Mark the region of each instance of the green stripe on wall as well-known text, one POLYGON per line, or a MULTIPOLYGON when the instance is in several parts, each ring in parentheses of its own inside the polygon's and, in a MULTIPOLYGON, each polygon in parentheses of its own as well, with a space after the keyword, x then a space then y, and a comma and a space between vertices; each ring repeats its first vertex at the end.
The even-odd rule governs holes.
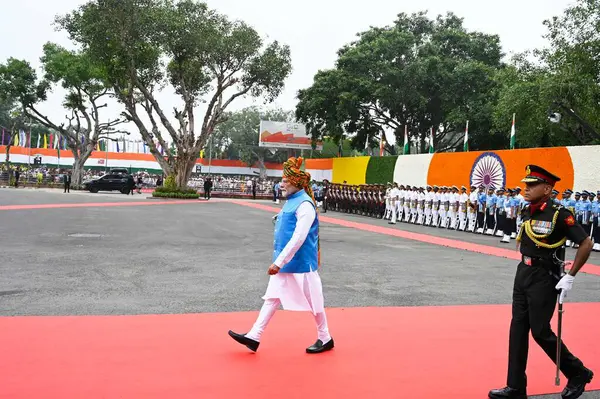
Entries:
POLYGON ((367 166, 366 175, 366 184, 384 184, 389 182, 393 182, 394 170, 396 164, 397 156, 385 156, 383 157, 371 157, 367 166))

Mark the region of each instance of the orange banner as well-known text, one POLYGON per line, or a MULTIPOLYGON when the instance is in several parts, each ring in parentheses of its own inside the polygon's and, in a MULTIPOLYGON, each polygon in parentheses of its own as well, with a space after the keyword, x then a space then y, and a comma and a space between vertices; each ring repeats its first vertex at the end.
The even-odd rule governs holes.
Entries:
POLYGON ((541 166, 562 179, 555 187, 559 192, 573 187, 574 179, 573 165, 568 149, 564 147, 555 147, 551 148, 543 148, 516 150, 507 150, 483 152, 443 153, 435 153, 428 169, 427 185, 444 185, 448 186, 457 185, 492 185, 497 188, 504 187, 513 188, 517 186, 525 187, 521 180, 525 175, 525 169, 528 164, 535 164, 541 166))

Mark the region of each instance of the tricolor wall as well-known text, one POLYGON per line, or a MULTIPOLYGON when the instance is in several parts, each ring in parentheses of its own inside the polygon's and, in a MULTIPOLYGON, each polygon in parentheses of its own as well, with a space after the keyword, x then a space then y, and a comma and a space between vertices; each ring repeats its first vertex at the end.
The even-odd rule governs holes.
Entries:
MULTIPOLYGON (((133 153, 100 152, 94 151, 84 165, 91 168, 131 168, 135 170, 145 170, 149 172, 160 173, 161 169, 158 163, 151 154, 133 153)), ((59 160, 57 150, 53 149, 45 149, 17 147, 10 147, 10 162, 25 164, 32 162, 36 155, 42 156, 42 163, 50 166, 71 167, 74 161, 71 151, 67 150, 61 150, 59 160)), ((258 174, 261 170, 255 165, 251 167, 241 161, 212 159, 209 166, 209 160, 202 158, 197 160, 197 165, 201 166, 201 173, 211 173, 216 174, 247 175, 258 174)), ((266 163, 267 175, 271 177, 282 177, 282 164, 266 163)), ((6 146, 0 146, 0 162, 5 162, 6 156, 6 146)))
MULTIPOLYGON (((559 191, 569 188, 576 190, 600 190, 600 146, 577 146, 512 150, 425 154, 382 157, 354 157, 323 159, 307 159, 305 168, 316 181, 328 180, 335 183, 346 182, 353 185, 396 182, 413 186, 440 185, 492 185, 496 187, 507 187, 524 186, 520 181, 524 175, 526 164, 537 164, 560 176, 563 180, 556 185, 559 191)), ((100 152, 93 152, 85 166, 100 168, 107 168, 121 167, 159 171, 160 167, 151 154, 100 152)), ((259 168, 249 166, 239 161, 221 160, 211 160, 210 173, 251 175, 259 172, 259 168)), ((36 154, 42 155, 44 164, 56 165, 58 160, 56 149, 31 149, 31 162, 36 154)), ((29 148, 11 147, 11 161, 21 163, 27 163, 29 159, 29 148)), ((282 174, 282 164, 267 164, 268 176, 279 178, 282 174)), ((60 166, 71 166, 74 161, 70 152, 62 150, 60 161, 60 166)), ((208 159, 198 159, 197 164, 202 166, 202 173, 208 173, 208 159)), ((5 147, 0 146, 0 163, 5 161, 5 147)))
MULTIPOLYGON (((425 154, 382 157, 368 157, 334 158, 331 163, 331 170, 325 170, 315 167, 320 175, 332 174, 330 181, 337 183, 346 182, 353 185, 394 182, 413 186, 440 185, 492 185, 496 187, 507 187, 524 186, 520 181, 524 176, 526 164, 538 164, 562 178, 555 188, 560 191, 569 188, 576 190, 600 190, 600 146, 577 146, 513 150, 425 154)), ((311 161, 306 162, 308 170, 311 161)))

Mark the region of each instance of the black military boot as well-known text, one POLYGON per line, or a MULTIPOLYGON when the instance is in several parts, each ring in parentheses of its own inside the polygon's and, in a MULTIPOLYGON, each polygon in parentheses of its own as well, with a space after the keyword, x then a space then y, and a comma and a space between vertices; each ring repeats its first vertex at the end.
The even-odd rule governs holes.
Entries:
POLYGON ((569 379, 567 384, 561 394, 563 399, 574 399, 579 398, 583 394, 585 390, 585 386, 592 381, 594 375, 592 371, 584 367, 584 370, 579 374, 569 379))
POLYGON ((508 387, 503 388, 491 390, 487 396, 491 399, 527 399, 527 395, 525 390, 521 390, 515 389, 508 387))

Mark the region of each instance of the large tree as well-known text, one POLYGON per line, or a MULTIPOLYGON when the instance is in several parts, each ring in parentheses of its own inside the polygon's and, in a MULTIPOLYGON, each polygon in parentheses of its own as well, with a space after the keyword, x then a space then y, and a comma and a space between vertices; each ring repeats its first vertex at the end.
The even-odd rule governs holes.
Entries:
POLYGON ((436 150, 447 150, 461 146, 466 120, 470 122, 470 135, 486 134, 491 126, 491 105, 494 101, 495 74, 501 65, 502 54, 498 37, 477 32, 469 32, 463 27, 462 20, 451 13, 431 20, 423 12, 411 15, 400 14, 392 26, 371 29, 359 34, 359 39, 341 49, 334 69, 317 73, 312 86, 298 93, 297 118, 306 123, 313 137, 329 136, 337 140, 355 134, 353 145, 358 149, 364 148, 367 138, 375 145, 383 130, 394 131, 399 144, 403 144, 404 129, 406 125, 412 139, 424 150, 430 129, 434 129, 436 150))
POLYGON ((509 132, 513 112, 516 116, 517 138, 517 147, 538 147, 592 144, 600 144, 600 106, 600 36, 597 28, 600 24, 600 5, 597 1, 579 0, 562 14, 544 22, 548 30, 545 37, 548 41, 548 47, 519 54, 511 60, 511 66, 501 73, 498 80, 500 87, 497 104, 494 109, 495 131, 509 132), (556 113, 561 115, 560 121, 557 123, 556 113))
POLYGON ((120 119, 101 122, 100 109, 106 106, 105 100, 110 94, 109 88, 105 87, 103 71, 91 61, 87 53, 71 51, 52 43, 44 45, 41 61, 45 76, 39 79, 35 70, 27 61, 11 58, 4 64, 0 64, 0 97, 15 99, 19 103, 24 115, 47 128, 59 133, 67 139, 67 145, 74 157, 72 181, 74 186, 80 186, 82 179, 83 166, 95 148, 100 138, 116 132, 116 126, 125 121, 120 119), (65 118, 44 115, 40 109, 40 105, 47 100, 52 87, 59 83, 67 92, 63 105, 66 110, 65 118))
POLYGON ((290 52, 288 47, 275 42, 265 45, 258 33, 244 22, 233 21, 208 8, 206 4, 191 0, 92 0, 71 13, 57 19, 58 24, 67 31, 74 42, 82 46, 102 68, 118 99, 125 107, 124 116, 136 125, 155 158, 167 175, 175 178, 178 187, 186 186, 196 161, 209 136, 219 124, 225 120, 225 111, 232 102, 243 96, 264 97, 267 102, 274 100, 281 92, 285 79, 291 72, 290 52), (173 121, 168 117, 167 110, 158 101, 156 95, 164 86, 169 86, 180 97, 181 105, 173 110, 173 121), (162 155, 155 144, 167 148, 168 137, 176 149, 176 154, 162 155), (204 102, 206 110, 200 121, 196 121, 196 107, 204 102))

